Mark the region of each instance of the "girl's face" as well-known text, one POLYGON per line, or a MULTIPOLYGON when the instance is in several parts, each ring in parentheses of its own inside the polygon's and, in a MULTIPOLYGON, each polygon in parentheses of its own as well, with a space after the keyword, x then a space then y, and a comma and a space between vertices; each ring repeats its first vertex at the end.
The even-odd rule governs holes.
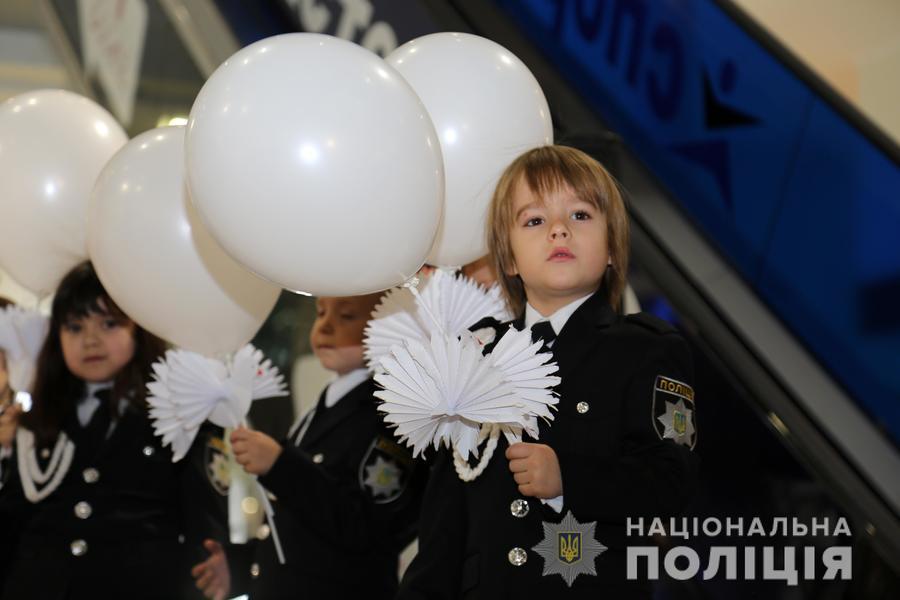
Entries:
POLYGON ((97 383, 111 380, 132 360, 135 350, 135 326, 132 321, 118 318, 109 314, 92 312, 84 317, 71 319, 63 323, 59 333, 63 356, 66 366, 73 375, 87 382, 97 383))
POLYGON ((595 291, 599 286, 609 261, 606 218, 595 205, 578 198, 570 187, 563 187, 541 197, 534 193, 521 178, 517 183, 513 195, 513 211, 514 219, 510 236, 510 242, 514 263, 511 275, 519 275, 523 282, 528 302, 543 315, 548 316, 565 305, 595 291))

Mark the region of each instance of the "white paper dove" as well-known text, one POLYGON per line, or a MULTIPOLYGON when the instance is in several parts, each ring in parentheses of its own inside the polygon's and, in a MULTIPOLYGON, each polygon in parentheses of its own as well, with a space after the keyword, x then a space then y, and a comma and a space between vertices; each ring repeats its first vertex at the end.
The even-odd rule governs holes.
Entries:
POLYGON ((222 361, 205 357, 197 353, 179 349, 167 351, 164 359, 153 364, 154 380, 148 383, 150 414, 154 421, 154 430, 173 451, 173 461, 178 461, 187 453, 202 423, 207 420, 224 428, 235 428, 244 421, 253 400, 288 395, 281 373, 249 343, 236 352, 228 364, 222 361))
POLYGON ((31 392, 38 355, 46 337, 49 321, 46 316, 37 311, 10 305, 0 310, 0 350, 5 352, 10 385, 13 390, 31 392))
POLYGON ((480 343, 471 335, 456 336, 432 335, 426 346, 413 338, 391 348, 388 354, 380 358, 381 371, 374 378, 384 389, 375 392, 376 397, 384 401, 379 407, 388 423, 396 426, 396 432, 413 450, 415 457, 431 445, 437 448, 441 442, 467 459, 470 454, 478 457, 479 434, 484 424, 499 425, 510 441, 519 441, 523 430, 537 438, 537 417, 553 420, 552 408, 558 401, 551 388, 561 380, 552 374, 558 369, 550 353, 540 353, 541 343, 531 343, 530 332, 510 328, 500 340, 492 354, 483 357, 480 343))
POLYGON ((523 429, 534 439, 538 438, 538 417, 553 420, 554 416, 550 408, 559 402, 551 389, 560 383, 560 377, 552 376, 558 369, 557 363, 551 362, 552 354, 540 352, 542 342, 531 342, 531 332, 527 329, 520 331, 510 327, 486 357, 496 369, 503 373, 505 379, 513 384, 521 418, 514 421, 494 421, 501 429, 510 444, 521 441, 523 429))
POLYGON ((511 319, 498 286, 493 286, 487 289, 468 278, 438 269, 418 287, 418 300, 410 289, 405 287, 395 288, 386 293, 376 308, 366 329, 365 354, 370 369, 378 372, 381 358, 388 354, 393 346, 402 344, 407 340, 415 340, 427 346, 433 333, 444 333, 451 337, 459 336, 484 317, 491 316, 502 322, 511 319))

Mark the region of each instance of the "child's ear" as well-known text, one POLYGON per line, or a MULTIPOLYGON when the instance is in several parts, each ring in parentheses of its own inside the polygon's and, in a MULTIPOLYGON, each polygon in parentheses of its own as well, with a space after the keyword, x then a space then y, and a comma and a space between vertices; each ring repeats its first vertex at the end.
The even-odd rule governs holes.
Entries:
POLYGON ((512 261, 510 265, 505 269, 506 273, 506 275, 513 277, 518 275, 519 274, 517 268, 515 264, 515 261, 512 261))

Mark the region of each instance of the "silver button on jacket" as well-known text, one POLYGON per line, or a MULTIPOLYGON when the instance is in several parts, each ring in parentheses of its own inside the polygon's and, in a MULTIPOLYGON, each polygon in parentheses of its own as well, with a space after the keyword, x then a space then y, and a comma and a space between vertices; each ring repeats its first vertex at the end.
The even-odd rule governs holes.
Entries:
POLYGON ((78 539, 71 542, 70 546, 70 550, 72 555, 78 557, 82 556, 87 553, 88 547, 87 542, 81 539, 78 539))
POLYGON ((509 551, 508 555, 508 559, 511 564, 515 566, 520 566, 526 563, 527 559, 527 552, 523 548, 515 547, 509 551))
POLYGON ((528 513, 530 509, 528 501, 523 499, 516 499, 511 503, 510 508, 511 515, 517 518, 521 518, 525 517, 528 513))
POLYGON ((90 517, 92 513, 92 507, 88 502, 84 501, 79 501, 74 507, 74 512, 76 516, 80 519, 86 519, 90 517))

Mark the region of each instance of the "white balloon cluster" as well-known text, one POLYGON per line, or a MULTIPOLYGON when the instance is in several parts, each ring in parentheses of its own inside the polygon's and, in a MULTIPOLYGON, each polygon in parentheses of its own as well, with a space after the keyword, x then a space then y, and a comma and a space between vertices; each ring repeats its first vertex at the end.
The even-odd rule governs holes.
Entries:
POLYGON ((125 312, 151 332, 184 348, 209 356, 225 356, 249 342, 271 311, 281 291, 279 287, 259 278, 232 259, 209 234, 191 203, 184 175, 184 127, 165 127, 143 133, 126 144, 109 162, 96 182, 88 216, 89 252, 98 275, 108 292, 125 312))
POLYGON ((228 356, 254 336, 271 310, 281 288, 318 295, 352 295, 384 290, 410 279, 426 260, 441 267, 457 267, 485 254, 485 211, 502 168, 521 152, 553 141, 549 110, 538 83, 522 62, 501 46, 477 36, 449 32, 425 36, 400 47, 385 60, 359 46, 331 36, 297 33, 267 38, 240 50, 216 70, 198 93, 186 128, 162 128, 144 133, 130 141, 109 113, 88 99, 57 89, 19 95, 0 106, 0 267, 39 296, 50 293, 67 270, 89 256, 113 299, 143 327, 184 348, 209 356, 228 356))
POLYGON ((444 219, 427 262, 440 267, 460 267, 487 254, 485 230, 486 212, 498 179, 507 165, 526 150, 553 143, 553 131, 549 107, 538 82, 522 61, 502 46, 488 39, 465 33, 437 33, 415 39, 398 48, 386 60, 403 75, 416 91, 428 110, 439 136, 446 178, 446 197, 444 219))
POLYGON ((39 90, 10 98, 0 106, 0 266, 21 285, 41 297, 51 293, 65 274, 76 264, 87 258, 86 235, 86 215, 91 190, 99 173, 114 153, 126 143, 128 137, 110 113, 90 100, 64 90, 39 90))
POLYGON ((438 139, 425 107, 408 83, 381 58, 355 44, 333 37, 315 34, 288 34, 262 40, 242 49, 213 73, 200 92, 191 111, 186 140, 188 178, 194 203, 213 236, 244 266, 287 289, 316 295, 343 296, 375 292, 403 282, 419 270, 434 240, 443 204, 443 167, 438 139))

